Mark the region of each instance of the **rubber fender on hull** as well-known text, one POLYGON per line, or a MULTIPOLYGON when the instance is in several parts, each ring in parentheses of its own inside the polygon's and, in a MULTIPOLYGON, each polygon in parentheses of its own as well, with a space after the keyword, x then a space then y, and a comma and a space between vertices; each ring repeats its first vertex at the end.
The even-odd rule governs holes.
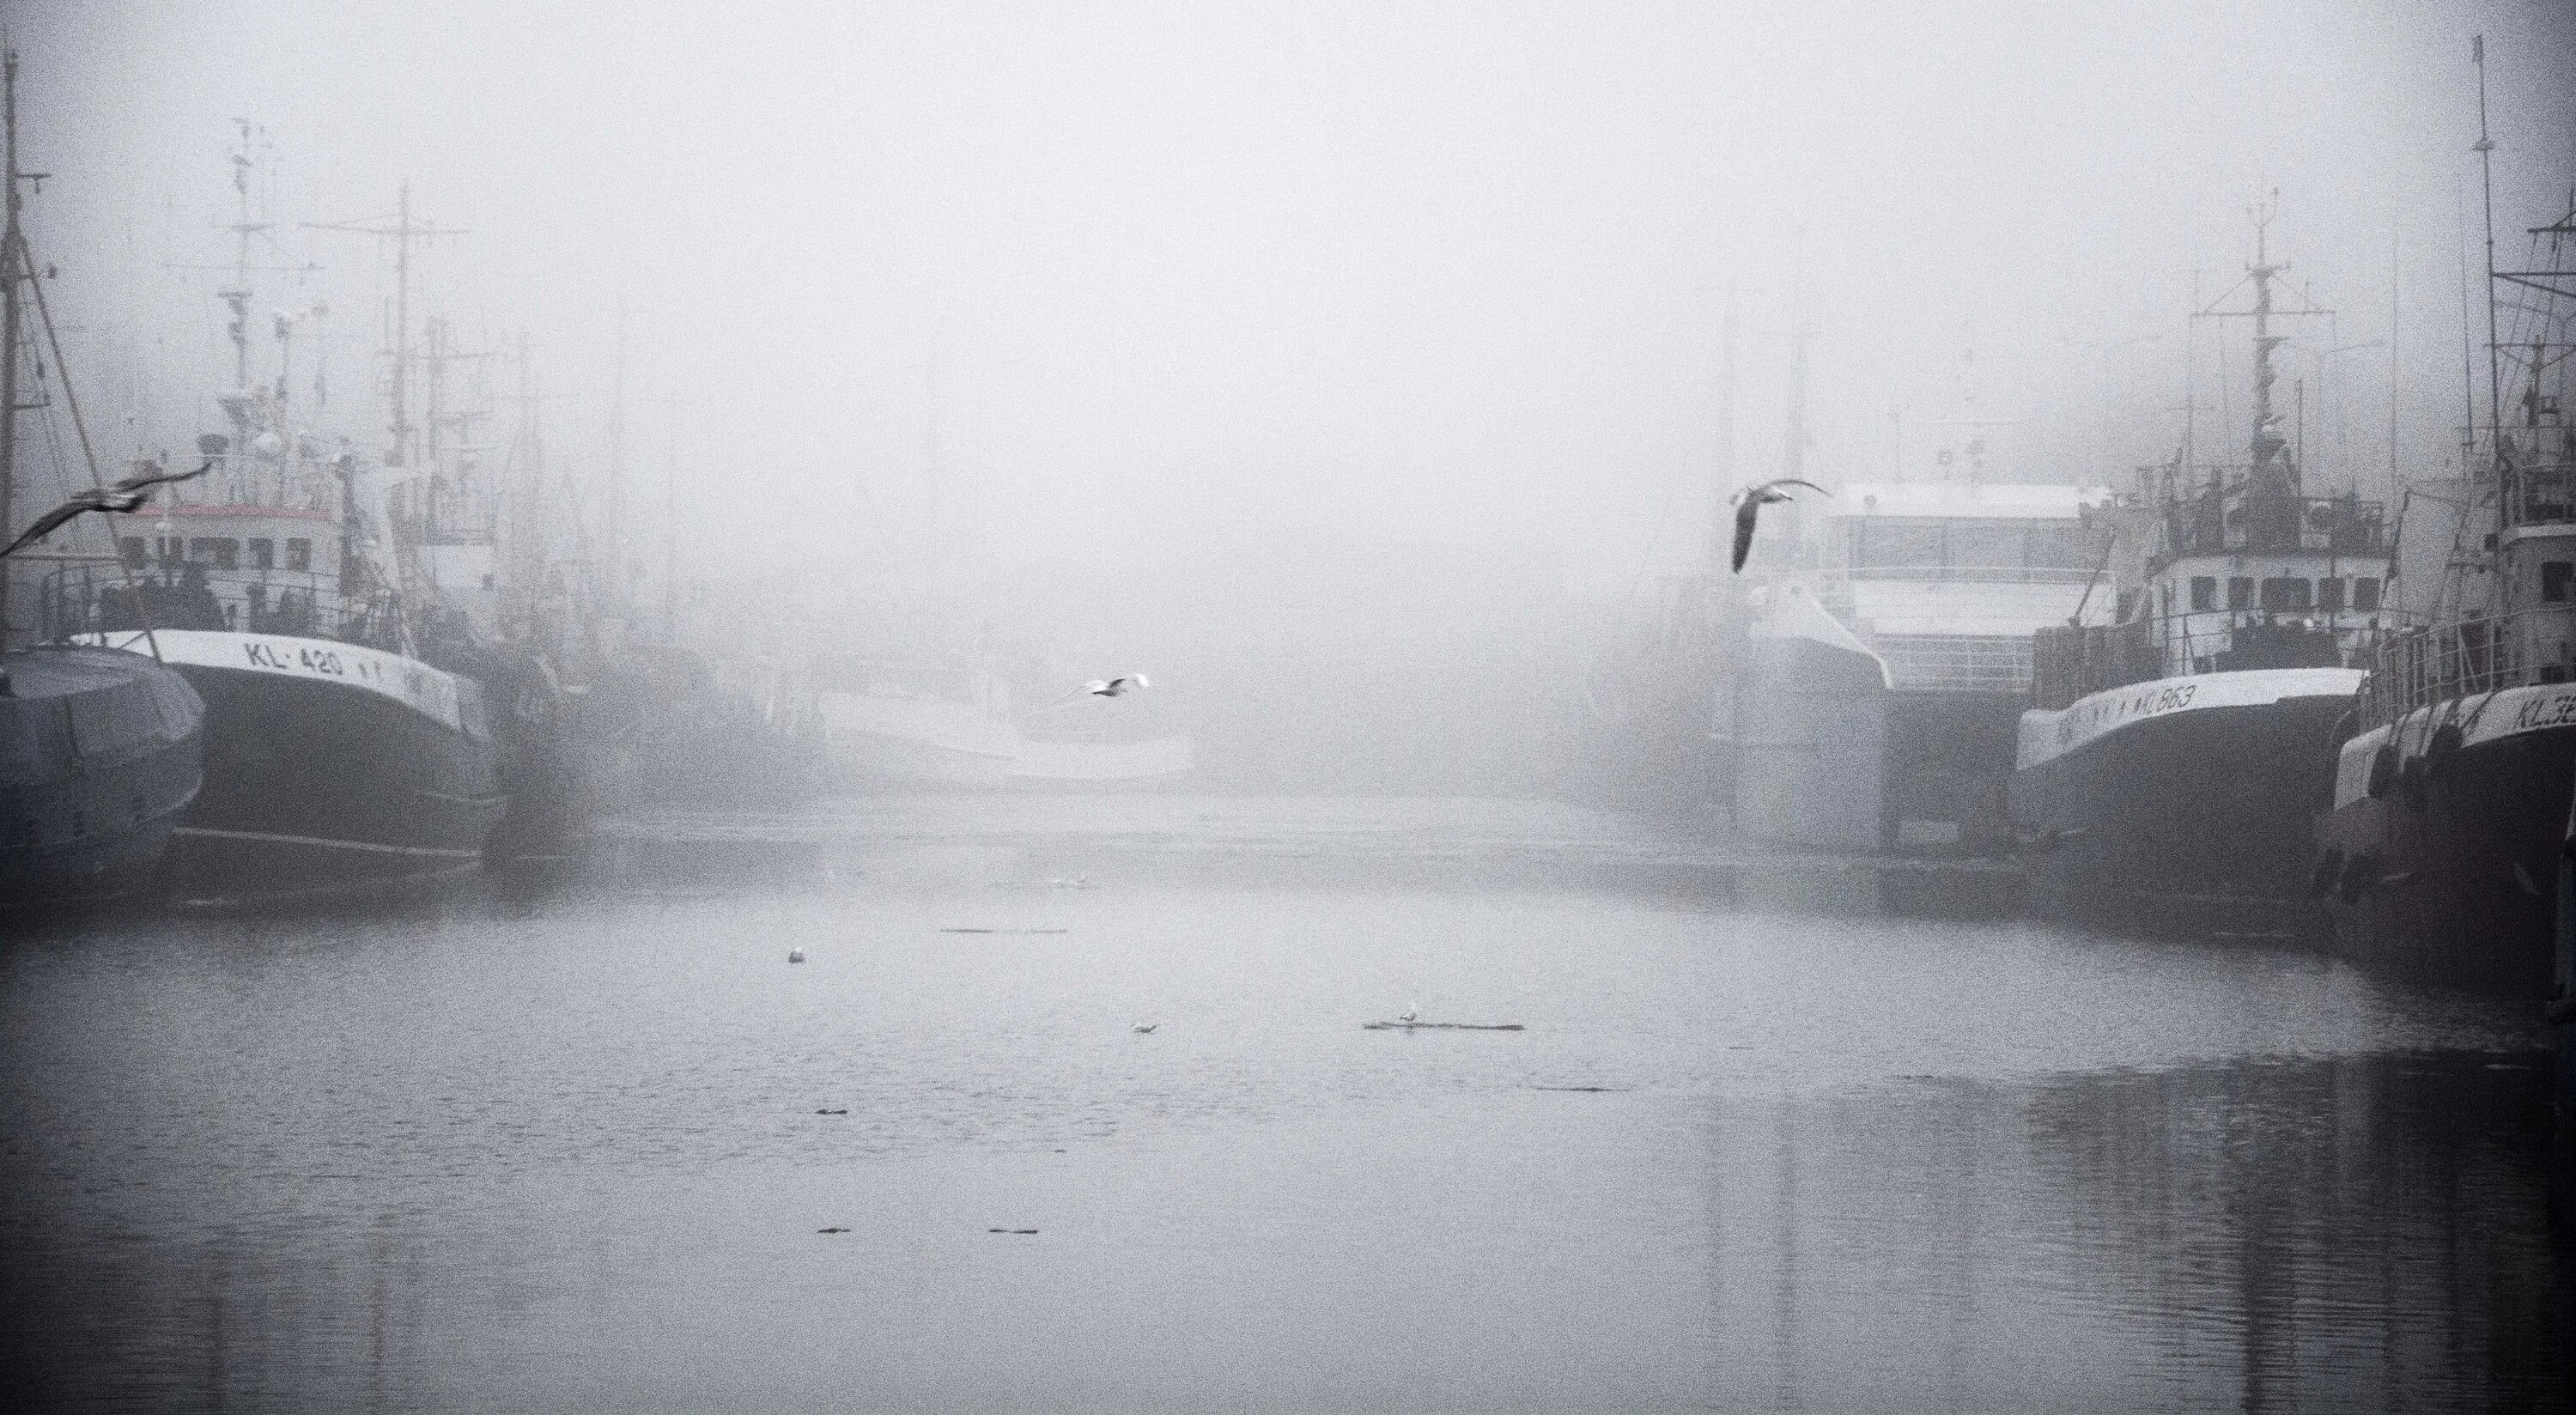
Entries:
POLYGON ((2458 752, 2464 742, 2461 728, 2455 723, 2446 723, 2433 732, 2427 746, 2424 758, 2430 768, 2439 768, 2458 752))
POLYGON ((2373 754, 2367 781, 2367 795, 2375 799, 2384 799, 2396 785, 2400 769, 2399 753, 2394 742, 2390 741, 2382 744, 2373 754))
POLYGON ((2321 899, 2334 890, 2342 875, 2345 861, 2343 853, 2339 848, 2329 847, 2317 859, 2311 873, 2309 892, 2312 897, 2321 899))
POLYGON ((2338 896, 2345 905, 2355 904, 2379 879, 2379 867, 2375 858, 2367 851, 2354 854, 2343 863, 2337 889, 2338 896))

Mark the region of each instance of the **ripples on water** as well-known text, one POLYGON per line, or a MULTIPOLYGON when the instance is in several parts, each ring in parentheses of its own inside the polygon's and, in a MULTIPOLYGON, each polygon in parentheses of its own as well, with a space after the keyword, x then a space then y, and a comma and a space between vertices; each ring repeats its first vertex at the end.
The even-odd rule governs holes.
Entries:
POLYGON ((687 846, 639 835, 601 877, 354 915, 53 924, 0 942, 0 1064, 7 1078, 0 1342, 13 1391, 56 1408, 530 1409, 2565 1409, 2568 1298, 2547 1223, 2548 1062, 2521 1016, 2394 987, 2289 950, 2080 936, 2011 922, 1892 916, 1867 876, 1723 871, 1704 849, 1561 808, 1523 805, 961 798, 830 809, 790 822, 693 822, 687 846), (1417 1000, 1427 1020, 1524 1023, 1524 1033, 1362 1031, 1417 1000))

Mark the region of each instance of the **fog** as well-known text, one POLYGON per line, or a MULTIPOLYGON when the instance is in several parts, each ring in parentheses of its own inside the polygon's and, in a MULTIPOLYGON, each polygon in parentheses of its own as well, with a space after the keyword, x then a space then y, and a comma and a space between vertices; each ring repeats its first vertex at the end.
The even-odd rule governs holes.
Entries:
POLYGON ((2488 35, 2499 227, 2516 233, 2570 172, 2576 11, 2563 4, 1974 5, 596 4, 463 0, 432 6, 108 1, 14 7, 28 167, 52 173, 28 217, 79 382, 114 457, 183 446, 219 421, 235 120, 253 124, 257 209, 274 225, 258 305, 328 310, 300 351, 328 380, 311 420, 375 445, 392 243, 308 225, 385 219, 408 181, 416 215, 462 233, 421 248, 416 311, 447 319, 462 346, 531 353, 485 369, 497 394, 532 387, 553 466, 593 492, 621 446, 635 554, 658 579, 668 522, 681 581, 861 586, 894 600, 952 597, 1046 627, 1060 651, 1257 659, 1255 641, 1461 643, 1522 631, 1500 687, 1701 554, 1711 497, 1781 463, 1792 328, 1810 329, 1811 471, 1827 480, 1894 473, 1945 418, 2002 421, 2001 477, 2119 484, 2176 445, 2189 360, 2207 447, 2241 435, 2216 331, 2185 321, 2243 274, 2253 204, 2279 192, 2271 243, 2333 323, 2302 330, 2309 478, 2375 495, 2457 457, 2464 238, 2477 224, 2470 34, 2488 35), (1729 291, 1737 304, 1732 438, 1720 418, 1729 291), (623 344, 623 441, 609 432, 623 344), (1482 592, 1517 580, 1517 610, 1482 592))

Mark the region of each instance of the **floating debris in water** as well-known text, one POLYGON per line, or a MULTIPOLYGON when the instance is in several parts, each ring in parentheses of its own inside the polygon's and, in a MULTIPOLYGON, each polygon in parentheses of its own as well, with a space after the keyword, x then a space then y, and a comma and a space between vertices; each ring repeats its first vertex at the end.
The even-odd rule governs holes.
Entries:
POLYGON ((996 1227, 987 1229, 988 1234, 1031 1235, 1036 1235, 1040 1231, 1035 1228, 1002 1228, 996 1227))
POLYGON ((1526 1030, 1525 1025, 1516 1023, 1482 1024, 1394 1020, 1362 1023, 1364 1030, 1455 1030, 1520 1032, 1526 1030))
POLYGON ((1574 1093, 1612 1093, 1626 1090, 1622 1088, 1596 1085, 1538 1085, 1531 1088, 1540 1091, 1574 1093))
POLYGON ((850 1112, 845 1108, 827 1109, 817 1109, 814 1113, 818 1115, 846 1115, 850 1112))
POLYGON ((944 934, 1006 935, 1058 935, 1070 933, 1068 928, 1010 928, 988 927, 944 927, 937 931, 944 934))
POLYGON ((817 1230, 818 1234, 832 1235, 837 1234, 844 1234, 853 1231, 846 1227, 832 1226, 817 1230))

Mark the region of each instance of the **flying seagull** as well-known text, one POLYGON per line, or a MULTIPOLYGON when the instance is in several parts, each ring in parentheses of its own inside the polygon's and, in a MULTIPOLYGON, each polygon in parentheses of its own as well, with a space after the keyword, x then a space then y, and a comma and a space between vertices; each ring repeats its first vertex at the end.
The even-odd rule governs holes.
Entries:
POLYGON ((1781 488, 1792 484, 1830 495, 1824 488, 1798 478, 1781 478, 1742 490, 1734 499, 1736 508, 1731 570, 1739 575, 1749 555, 1760 506, 1792 500, 1791 496, 1781 488))
POLYGON ((1049 711, 1069 705, 1086 697, 1115 698, 1151 686, 1148 678, 1142 673, 1091 680, 1044 710, 1049 711))
POLYGON ((39 541, 80 514, 93 511, 133 513, 149 499, 151 487, 191 479, 212 469, 211 457, 193 471, 176 473, 153 471, 126 478, 109 487, 85 489, 40 516, 0 552, 0 557, 12 554, 39 541))

